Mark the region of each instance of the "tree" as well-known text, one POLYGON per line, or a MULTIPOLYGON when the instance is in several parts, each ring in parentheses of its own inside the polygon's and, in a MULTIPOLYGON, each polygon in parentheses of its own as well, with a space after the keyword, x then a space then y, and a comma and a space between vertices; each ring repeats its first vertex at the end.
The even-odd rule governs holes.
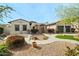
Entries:
POLYGON ((3 6, 5 5, 0 5, 0 21, 4 20, 3 19, 3 18, 8 17, 11 12, 15 10, 11 7, 10 7, 7 5, 3 6))
POLYGON ((70 4, 72 5, 68 4, 70 5, 65 5, 64 7, 64 5, 59 8, 57 8, 57 15, 62 19, 64 19, 62 21, 66 24, 70 24, 78 30, 78 34, 79 32, 79 4, 70 4))

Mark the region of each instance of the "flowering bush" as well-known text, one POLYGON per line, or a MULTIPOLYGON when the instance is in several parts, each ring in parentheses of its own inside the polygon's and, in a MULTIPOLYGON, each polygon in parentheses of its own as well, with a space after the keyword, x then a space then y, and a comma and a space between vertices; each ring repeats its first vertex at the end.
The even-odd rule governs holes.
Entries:
POLYGON ((15 36, 11 36, 6 39, 6 45, 10 48, 14 48, 21 47, 23 44, 24 46, 25 40, 23 36, 19 36, 17 35, 15 36))

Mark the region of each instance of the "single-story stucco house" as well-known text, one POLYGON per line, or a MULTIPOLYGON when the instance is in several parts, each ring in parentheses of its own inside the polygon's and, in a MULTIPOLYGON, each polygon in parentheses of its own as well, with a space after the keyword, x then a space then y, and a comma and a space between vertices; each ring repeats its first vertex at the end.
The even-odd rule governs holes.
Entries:
POLYGON ((39 31, 39 33, 45 32, 46 30, 46 29, 45 25, 43 25, 34 21, 29 21, 22 19, 18 19, 8 22, 8 24, 4 24, 2 25, 1 23, 0 27, 4 28, 4 33, 9 34, 25 34, 29 33, 32 28, 33 30, 33 27, 37 28, 39 31))
POLYGON ((75 33, 75 28, 71 25, 73 24, 64 24, 66 23, 62 22, 62 19, 61 21, 56 21, 58 22, 52 23, 47 25, 47 29, 55 30, 52 32, 54 33, 75 33))
POLYGON ((66 24, 63 22, 59 21, 54 23, 48 24, 44 24, 38 23, 34 21, 29 21, 22 19, 18 19, 8 22, 9 23, 4 25, 2 24, 1 23, 0 27, 4 28, 4 33, 9 34, 29 34, 31 29, 35 28, 34 27, 39 30, 38 33, 49 33, 48 29, 49 31, 49 29, 53 31, 54 32, 49 32, 52 33, 75 33, 75 28, 70 24, 66 24))
POLYGON ((4 33, 9 34, 25 34, 29 32, 27 31, 31 29, 29 28, 34 28, 32 27, 38 24, 38 23, 31 21, 31 22, 21 19, 17 19, 9 22, 7 22, 9 23, 3 26, 4 30, 4 33), (30 23, 31 23, 31 24, 30 25, 30 23))

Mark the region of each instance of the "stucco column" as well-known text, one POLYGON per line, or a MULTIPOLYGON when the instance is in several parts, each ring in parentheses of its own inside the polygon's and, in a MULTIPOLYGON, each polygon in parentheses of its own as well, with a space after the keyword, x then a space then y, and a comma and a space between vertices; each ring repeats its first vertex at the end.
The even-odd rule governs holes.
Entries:
POLYGON ((23 33, 23 31, 22 33, 23 29, 22 25, 19 25, 19 30, 21 35, 23 33))
POLYGON ((64 33, 66 33, 66 27, 64 25, 64 33))

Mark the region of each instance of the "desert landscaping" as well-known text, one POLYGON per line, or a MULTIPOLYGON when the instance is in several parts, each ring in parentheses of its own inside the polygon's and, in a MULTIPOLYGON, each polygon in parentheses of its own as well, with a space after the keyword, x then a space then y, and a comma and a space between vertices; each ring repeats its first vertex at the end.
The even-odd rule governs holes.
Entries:
POLYGON ((65 56, 65 51, 67 50, 66 47, 67 46, 71 47, 69 48, 73 48, 77 45, 67 42, 57 41, 58 42, 54 42, 49 44, 43 45, 38 45, 42 48, 41 49, 37 49, 32 47, 33 46, 28 47, 26 46, 22 48, 20 48, 16 50, 16 49, 12 51, 14 55, 19 56, 30 56, 28 55, 33 56, 65 56))
POLYGON ((47 4, 38 4, 40 3, 35 4, 27 3, 29 4, 24 3, 24 4, 19 3, 21 4, 14 3, 10 4, 9 3, 5 4, 5 3, 1 5, 0 6, 0 56, 79 56, 79 4, 65 4, 59 3, 61 4, 57 3, 54 4, 50 3, 52 4, 45 3, 47 4))
MULTIPOLYGON (((67 47, 69 47, 70 49, 74 49, 77 46, 77 43, 75 43, 73 41, 71 42, 70 41, 62 41, 62 40, 57 40, 57 39, 55 40, 55 38, 52 38, 52 40, 51 41, 48 38, 47 39, 43 40, 44 36, 46 37, 45 35, 33 35, 32 37, 34 37, 34 38, 32 38, 33 39, 33 41, 30 40, 27 42, 27 40, 25 39, 26 41, 25 41, 26 43, 24 45, 20 45, 20 43, 17 42, 17 44, 19 44, 19 46, 16 47, 13 47, 14 48, 8 49, 12 54, 11 54, 12 56, 65 56, 65 54, 67 50, 67 47), (42 41, 44 42, 44 44, 41 42, 42 41), (29 41, 32 43, 29 43, 29 41), (47 41, 50 41, 50 42, 47 42, 47 41), (35 42, 35 44, 33 42, 35 42), (35 40, 35 39, 37 39, 35 40), (40 40, 40 39, 42 39, 40 40), (40 43, 38 44, 38 43, 40 43), (54 40, 53 40, 54 39, 54 40), (73 43, 72 42, 73 42, 73 43)), ((5 40, 1 40, 0 43, 2 45, 2 44, 5 44, 6 40, 8 40, 9 38, 8 39, 7 38, 5 40)), ((26 38, 28 38, 26 37, 26 38)), ((8 42, 8 41, 7 41, 8 42)), ((14 41, 15 42, 15 41, 14 41)), ((9 43, 10 44, 10 43, 9 43)), ((16 45, 15 45, 16 46, 16 45)), ((9 47, 10 47, 10 46, 9 47)))

